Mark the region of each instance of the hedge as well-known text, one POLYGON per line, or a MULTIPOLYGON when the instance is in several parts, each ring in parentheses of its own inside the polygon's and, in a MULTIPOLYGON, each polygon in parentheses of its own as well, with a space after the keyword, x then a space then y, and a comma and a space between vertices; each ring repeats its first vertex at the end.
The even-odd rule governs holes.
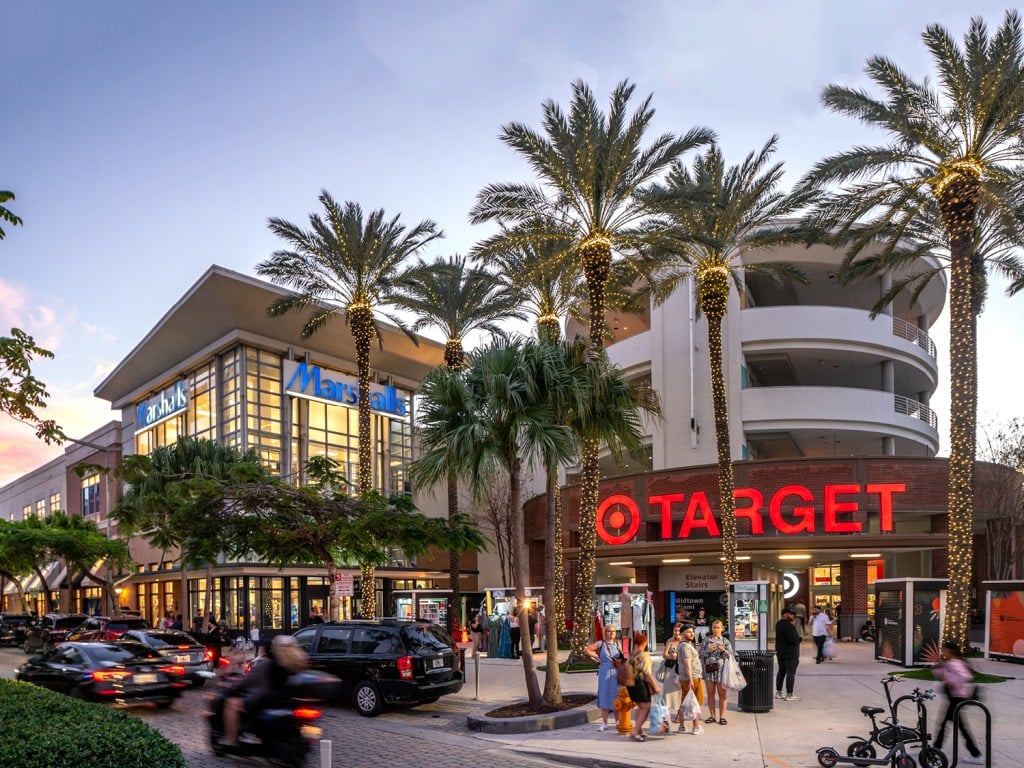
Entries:
POLYGON ((26 683, 0 679, 0 765, 4 768, 36 768, 40 766, 86 766, 90 768, 188 768, 179 747, 145 723, 123 712, 98 704, 75 699, 26 683))

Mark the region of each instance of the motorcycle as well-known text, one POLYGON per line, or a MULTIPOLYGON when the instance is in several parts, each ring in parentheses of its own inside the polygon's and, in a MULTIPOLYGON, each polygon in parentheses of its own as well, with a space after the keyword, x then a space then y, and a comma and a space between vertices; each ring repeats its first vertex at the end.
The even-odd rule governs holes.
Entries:
POLYGON ((211 748, 216 756, 258 757, 285 768, 302 768, 311 746, 319 741, 322 730, 315 724, 323 713, 316 705, 326 701, 337 700, 340 694, 341 679, 326 673, 308 670, 293 675, 289 678, 276 706, 262 711, 254 719, 243 717, 241 738, 237 744, 223 743, 224 721, 224 704, 233 687, 230 681, 223 681, 220 687, 206 695, 208 707, 207 713, 211 748))

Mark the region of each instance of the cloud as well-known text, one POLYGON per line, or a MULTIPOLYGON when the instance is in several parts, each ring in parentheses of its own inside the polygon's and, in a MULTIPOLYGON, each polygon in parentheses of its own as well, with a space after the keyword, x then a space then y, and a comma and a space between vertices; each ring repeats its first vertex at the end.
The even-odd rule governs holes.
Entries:
POLYGON ((64 329, 73 322, 77 312, 67 308, 62 300, 56 300, 52 305, 35 303, 31 294, 20 287, 6 282, 0 279, 0 332, 7 333, 13 327, 18 327, 33 337, 38 346, 53 351, 59 348, 64 337, 64 329))
POLYGON ((101 340, 108 343, 116 342, 116 337, 101 326, 90 323, 83 323, 82 328, 87 335, 97 337, 101 340))

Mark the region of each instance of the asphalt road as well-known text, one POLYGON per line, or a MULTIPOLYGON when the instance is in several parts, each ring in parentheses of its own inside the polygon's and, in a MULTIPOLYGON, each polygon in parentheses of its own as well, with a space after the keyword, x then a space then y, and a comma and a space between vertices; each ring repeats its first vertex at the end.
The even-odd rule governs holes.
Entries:
MULTIPOLYGON (((376 718, 364 718, 348 707, 327 707, 319 724, 323 731, 323 738, 332 741, 333 765, 349 768, 380 768, 415 765, 419 768, 450 768, 454 765, 490 764, 523 768, 552 765, 548 762, 518 755, 507 747, 474 738, 465 730, 465 720, 471 709, 456 700, 443 700, 418 708, 387 712, 376 718)), ((224 768, 255 765, 249 761, 231 758, 218 758, 210 751, 203 713, 205 709, 202 690, 187 690, 170 710, 159 711, 148 708, 134 708, 129 711, 156 729, 180 746, 190 768, 224 768)), ((17 668, 27 658, 21 650, 3 647, 0 651, 0 676, 12 679, 17 668)), ((313 751, 307 762, 308 768, 319 768, 319 756, 313 751)))

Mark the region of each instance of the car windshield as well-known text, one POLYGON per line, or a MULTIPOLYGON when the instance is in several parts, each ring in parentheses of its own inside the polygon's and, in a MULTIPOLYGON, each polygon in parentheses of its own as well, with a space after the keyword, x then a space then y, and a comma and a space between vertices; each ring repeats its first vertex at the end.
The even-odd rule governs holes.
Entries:
POLYGON ((76 628, 83 622, 83 617, 79 616, 74 617, 62 617, 55 620, 54 625, 56 628, 69 629, 76 628))
POLYGON ((118 644, 108 643, 96 643, 81 646, 83 651, 95 662, 110 662, 121 663, 135 659, 161 659, 161 657, 148 647, 139 643, 122 643, 118 644))
POLYGON ((31 617, 27 615, 22 616, 4 616, 1 622, 10 625, 26 625, 30 623, 31 617))
POLYGON ((154 631, 146 632, 146 635, 149 639, 152 646, 158 648, 168 646, 195 645, 195 641, 188 635, 180 632, 154 631))
POLYGON ((402 628, 402 634, 408 648, 414 652, 434 652, 451 651, 455 643, 443 628, 433 625, 413 625, 402 628))

